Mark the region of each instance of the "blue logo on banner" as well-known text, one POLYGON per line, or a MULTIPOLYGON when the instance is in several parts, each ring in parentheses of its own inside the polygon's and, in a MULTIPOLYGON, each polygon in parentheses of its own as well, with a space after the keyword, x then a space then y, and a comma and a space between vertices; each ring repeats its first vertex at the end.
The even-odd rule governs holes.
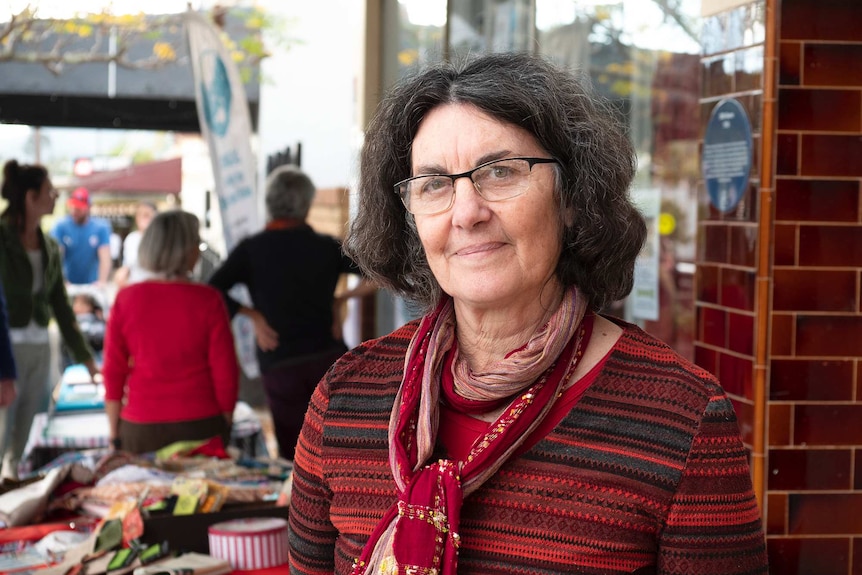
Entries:
POLYGON ((215 134, 220 137, 224 136, 227 132, 230 119, 230 113, 232 97, 230 84, 226 68, 219 55, 214 52, 201 53, 202 80, 201 84, 204 113, 208 127, 215 134))
POLYGON ((703 175, 711 204, 720 211, 727 212, 736 207, 747 190, 752 161, 752 134, 751 127, 746 111, 736 99, 725 99, 718 103, 712 111, 705 133, 702 159, 703 175))

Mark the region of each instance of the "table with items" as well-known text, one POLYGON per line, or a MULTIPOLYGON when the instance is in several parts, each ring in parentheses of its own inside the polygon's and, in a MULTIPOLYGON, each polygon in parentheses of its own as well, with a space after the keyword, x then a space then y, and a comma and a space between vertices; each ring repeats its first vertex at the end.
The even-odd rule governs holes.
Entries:
MULTIPOLYGON (((84 366, 76 364, 66 369, 53 395, 49 411, 37 414, 34 418, 18 470, 19 476, 24 477, 48 463, 63 453, 76 450, 109 447, 108 421, 104 409, 104 386, 99 382, 93 382, 84 366)), ((252 459, 267 453, 260 420, 254 411, 247 403, 239 401, 234 411, 234 421, 231 433, 231 444, 238 448, 243 456, 252 459)))
MULTIPOLYGON (((121 575, 159 559, 201 563, 202 573, 230 573, 239 568, 264 573, 286 561, 286 517, 290 495, 292 463, 268 458, 240 459, 225 451, 220 441, 180 442, 152 453, 136 454, 101 447, 66 452, 25 479, 0 481, 0 573, 70 575, 72 566, 86 564, 86 575, 105 573, 121 575), (247 544, 249 549, 270 549, 268 556, 255 551, 238 555, 236 542, 247 544), (214 536, 220 544, 214 547, 214 536)), ((177 568, 193 567, 176 563, 177 568)))

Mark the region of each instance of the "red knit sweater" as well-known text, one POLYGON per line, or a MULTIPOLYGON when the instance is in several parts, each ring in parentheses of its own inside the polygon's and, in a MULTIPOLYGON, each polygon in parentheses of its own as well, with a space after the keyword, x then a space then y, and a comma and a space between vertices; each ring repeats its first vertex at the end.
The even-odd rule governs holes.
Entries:
MULTIPOLYGON (((506 464, 488 482, 465 500, 461 518, 459 575, 586 573, 600 575, 631 573, 671 575, 745 575, 767 573, 765 541, 747 459, 732 405, 715 379, 633 325, 625 324, 622 336, 584 396, 545 438, 506 464)), ((397 497, 389 465, 387 431, 392 404, 401 379, 406 348, 418 323, 414 322, 385 337, 365 343, 347 354, 330 369, 314 394, 297 448, 290 513, 291 574, 347 574, 379 518, 397 497)))
POLYGON ((127 400, 120 413, 123 419, 139 423, 189 421, 232 412, 238 396, 239 372, 233 338, 225 304, 220 292, 210 286, 184 282, 144 281, 120 290, 111 309, 105 338, 103 374, 107 400, 127 400))

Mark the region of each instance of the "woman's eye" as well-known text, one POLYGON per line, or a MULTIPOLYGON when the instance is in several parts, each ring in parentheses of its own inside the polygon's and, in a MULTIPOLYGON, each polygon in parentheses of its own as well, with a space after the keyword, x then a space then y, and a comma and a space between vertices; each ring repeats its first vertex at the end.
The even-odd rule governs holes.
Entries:
POLYGON ((430 178, 422 185, 422 193, 431 193, 431 194, 445 190, 449 186, 449 182, 450 182, 448 178, 430 178))

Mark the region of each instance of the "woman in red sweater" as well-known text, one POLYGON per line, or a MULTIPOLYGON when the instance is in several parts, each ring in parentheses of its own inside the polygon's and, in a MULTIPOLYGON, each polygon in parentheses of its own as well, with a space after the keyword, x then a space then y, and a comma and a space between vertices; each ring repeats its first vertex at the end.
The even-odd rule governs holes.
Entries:
POLYGON ((527 53, 486 53, 456 62, 438 62, 403 78, 384 96, 365 133, 357 190, 358 206, 343 247, 372 281, 417 305, 426 314, 381 337, 354 347, 329 369, 314 392, 296 448, 289 515, 290 574, 297 575, 569 575, 765 575, 768 569, 765 540, 746 452, 731 401, 717 379, 635 325, 600 313, 632 290, 635 262, 648 230, 629 193, 636 166, 635 150, 611 107, 569 70, 527 53))
POLYGON ((139 263, 148 273, 148 279, 120 290, 113 305, 107 327, 103 371, 106 393, 105 407, 109 420, 112 446, 136 453, 153 451, 177 441, 207 439, 218 436, 226 443, 230 435, 232 416, 238 393, 239 371, 227 310, 220 292, 207 285, 194 283, 188 278, 199 256, 199 222, 193 214, 178 210, 157 214, 142 238, 139 251, 139 263))

